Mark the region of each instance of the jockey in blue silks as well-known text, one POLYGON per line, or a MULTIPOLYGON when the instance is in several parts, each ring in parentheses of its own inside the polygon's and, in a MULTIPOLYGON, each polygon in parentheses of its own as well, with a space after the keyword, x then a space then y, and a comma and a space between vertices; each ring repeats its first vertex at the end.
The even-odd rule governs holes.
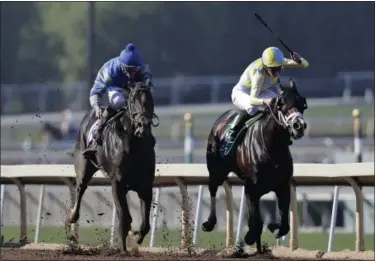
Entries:
POLYGON ((84 153, 95 151, 96 145, 101 144, 101 135, 106 123, 111 116, 125 105, 125 101, 124 88, 132 83, 141 81, 147 84, 153 88, 152 77, 149 67, 143 59, 139 51, 135 48, 134 44, 130 43, 121 52, 119 56, 111 59, 104 64, 100 69, 97 75, 93 86, 90 91, 90 105, 95 111, 96 116, 101 119, 94 137, 92 145, 84 153), (99 103, 100 97, 107 92, 108 91, 109 105, 103 112, 101 109, 99 103))

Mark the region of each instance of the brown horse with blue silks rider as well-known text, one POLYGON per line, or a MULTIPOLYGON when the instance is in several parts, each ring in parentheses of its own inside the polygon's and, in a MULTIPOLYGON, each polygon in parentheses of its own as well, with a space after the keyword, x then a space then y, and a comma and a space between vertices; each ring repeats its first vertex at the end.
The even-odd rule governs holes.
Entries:
MULTIPOLYGON (((128 44, 118 57, 113 58, 104 64, 99 71, 90 92, 90 104, 93 108, 86 113, 81 122, 79 132, 73 153, 76 176, 76 189, 74 205, 69 212, 67 218, 68 228, 72 228, 79 219, 82 199, 87 187, 95 172, 99 170, 108 178, 111 184, 113 198, 119 222, 120 245, 123 253, 127 255, 127 238, 140 246, 150 229, 150 213, 155 175, 156 160, 155 151, 155 138, 152 133, 152 127, 156 127, 159 123, 154 123, 154 118, 158 119, 154 112, 154 99, 152 94, 153 86, 150 72, 138 51, 133 44, 128 44), (126 196, 129 191, 136 191, 141 202, 141 223, 137 231, 132 231, 132 220, 126 196), (104 110, 99 103, 101 95, 108 92, 109 104, 104 110)), ((76 235, 72 233, 69 238, 72 243, 78 243, 76 235)))
POLYGON ((248 227, 249 229, 244 238, 246 244, 251 245, 256 243, 258 252, 261 252, 261 235, 263 228, 263 223, 260 213, 260 197, 272 191, 276 193, 281 219, 281 223, 268 224, 268 228, 278 239, 289 232, 289 218, 290 190, 293 173, 293 162, 289 147, 290 138, 298 139, 302 137, 306 128, 306 124, 303 119, 303 113, 307 106, 306 99, 300 95, 294 81, 290 80, 290 87, 283 87, 279 82, 278 87, 280 98, 273 98, 270 104, 247 122, 238 135, 232 152, 225 157, 221 152, 228 126, 241 111, 237 110, 230 110, 221 115, 214 124, 208 139, 207 152, 206 156, 209 175, 209 188, 211 199, 211 210, 207 221, 203 223, 202 229, 208 232, 212 231, 217 223, 216 212, 216 195, 218 187, 227 179, 228 174, 232 172, 245 182, 245 193, 249 210, 248 227))

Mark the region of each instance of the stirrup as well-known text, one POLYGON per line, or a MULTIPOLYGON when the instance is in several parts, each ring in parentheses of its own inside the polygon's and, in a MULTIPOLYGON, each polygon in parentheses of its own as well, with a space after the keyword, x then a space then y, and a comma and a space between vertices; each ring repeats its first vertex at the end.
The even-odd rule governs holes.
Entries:
POLYGON ((223 156, 228 156, 231 149, 235 141, 235 137, 233 137, 234 133, 233 129, 230 134, 230 131, 225 138, 225 142, 221 148, 220 150, 223 156))

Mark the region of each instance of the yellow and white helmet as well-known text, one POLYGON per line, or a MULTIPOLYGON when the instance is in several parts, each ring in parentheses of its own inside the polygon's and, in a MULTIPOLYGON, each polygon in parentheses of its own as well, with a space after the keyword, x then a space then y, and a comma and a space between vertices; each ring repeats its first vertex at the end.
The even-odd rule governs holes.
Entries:
POLYGON ((265 49, 262 54, 262 61, 265 66, 269 68, 278 67, 282 66, 284 62, 284 55, 282 51, 279 48, 275 47, 269 47, 265 49))

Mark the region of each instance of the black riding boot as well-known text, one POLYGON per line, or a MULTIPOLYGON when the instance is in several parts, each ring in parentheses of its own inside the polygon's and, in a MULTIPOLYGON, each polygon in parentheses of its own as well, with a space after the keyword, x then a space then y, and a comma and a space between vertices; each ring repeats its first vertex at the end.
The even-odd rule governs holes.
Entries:
POLYGON ((102 138, 101 136, 105 126, 107 122, 116 111, 110 107, 108 106, 104 111, 101 118, 100 117, 100 122, 98 127, 94 135, 92 143, 82 154, 86 156, 87 155, 93 153, 94 153, 97 151, 97 147, 102 145, 102 138))
POLYGON ((236 117, 231 125, 230 129, 226 137, 226 142, 224 150, 224 155, 227 156, 229 151, 229 150, 233 144, 239 129, 242 125, 243 121, 249 116, 247 112, 245 111, 241 111, 236 117))

